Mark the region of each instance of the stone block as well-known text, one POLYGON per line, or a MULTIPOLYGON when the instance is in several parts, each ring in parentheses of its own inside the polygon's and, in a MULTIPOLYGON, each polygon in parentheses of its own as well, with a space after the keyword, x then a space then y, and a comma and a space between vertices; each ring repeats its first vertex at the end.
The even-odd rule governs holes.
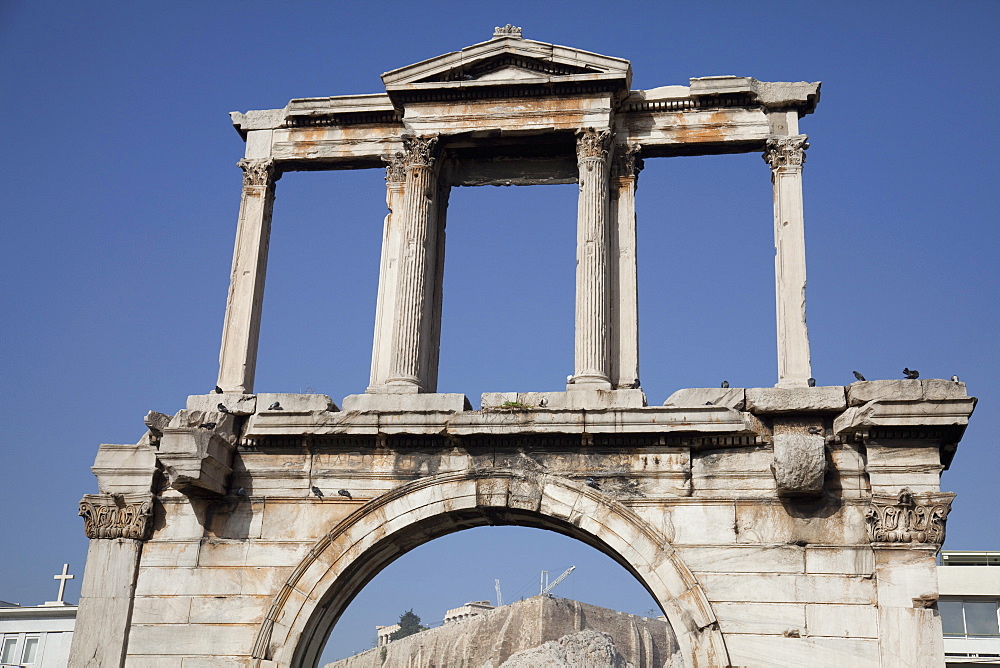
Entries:
MULTIPOLYGON (((767 666, 771 668, 799 668, 806 666, 830 668, 846 666, 853 668, 886 668, 880 661, 878 641, 869 639, 790 637, 766 635, 732 634, 725 637, 731 665, 736 666, 767 666)), ((932 664, 910 664, 909 668, 932 664)))
POLYGON ((228 623, 245 624, 258 624, 264 617, 272 601, 272 596, 254 596, 244 595, 240 596, 209 597, 204 596, 191 599, 190 608, 190 622, 196 624, 224 624, 228 623))
POLYGON ((163 466, 172 487, 186 494, 204 494, 225 495, 228 485, 228 478, 232 470, 232 461, 235 444, 233 439, 227 438, 216 430, 199 427, 171 427, 164 430, 157 456, 163 466))
POLYGON ((698 578, 710 599, 716 601, 773 603, 829 603, 870 605, 875 603, 875 582, 869 578, 826 575, 778 574, 756 573, 702 573, 698 578))
POLYGON ((481 394, 481 405, 484 410, 503 408, 504 404, 533 409, 594 409, 639 408, 646 406, 646 398, 642 390, 636 389, 608 390, 590 389, 577 389, 566 392, 490 392, 481 394))
POLYGON ((467 398, 464 394, 452 393, 420 393, 416 394, 358 394, 345 397, 343 403, 343 411, 382 412, 458 412, 471 410, 471 405, 467 398))
POLYGON ((850 638, 877 638, 879 634, 877 614, 877 607, 870 605, 806 604, 806 629, 809 636, 824 636, 850 638))
POLYGON ((189 622, 192 597, 184 596, 136 596, 134 600, 132 623, 141 624, 174 624, 185 623, 189 622))
POLYGON ((805 549, 806 573, 870 576, 874 573, 874 555, 871 547, 853 547, 837 545, 824 546, 814 545, 808 545, 805 549))
POLYGON ((762 546, 692 547, 677 548, 685 564, 695 573, 706 572, 729 573, 805 573, 804 548, 798 546, 782 545, 762 546))
POLYGON ((846 398, 843 386, 823 386, 825 387, 799 388, 746 388, 746 410, 759 414, 816 413, 829 413, 843 411, 846 407, 846 398))
POLYGON ((257 630, 256 625, 227 624, 201 625, 172 624, 168 625, 144 625, 136 624, 131 627, 129 635, 129 653, 137 655, 200 655, 204 657, 218 656, 223 657, 245 655, 248 647, 252 647, 257 630))
POLYGON ((880 629, 892 630, 883 634, 880 643, 882 668, 911 668, 915 666, 941 666, 944 653, 943 631, 939 614, 935 610, 924 608, 880 606, 878 613, 880 629))
POLYGON ((903 401, 929 401, 960 398, 967 397, 966 383, 941 379, 894 379, 890 380, 857 381, 845 387, 848 406, 860 406, 870 401, 886 400, 903 401))
POLYGON ((189 395, 185 406, 188 411, 200 411, 205 413, 218 412, 218 404, 223 404, 231 414, 243 416, 250 415, 256 412, 257 399, 256 395, 229 393, 213 393, 202 395, 189 395))
POLYGON ((273 412, 300 413, 318 411, 337 412, 338 408, 329 396, 320 394, 269 393, 258 393, 256 407, 258 413, 270 412, 270 406, 277 402, 281 407, 273 412))
POLYGON ((713 606, 723 633, 727 637, 731 634, 748 634, 783 635, 788 632, 794 630, 804 634, 806 627, 805 604, 785 603, 715 602, 713 606))
POLYGON ((746 391, 741 388, 685 388, 676 391, 664 402, 664 406, 671 407, 690 407, 703 406, 709 404, 730 408, 741 411, 746 407, 746 391))
POLYGON ((141 443, 136 445, 102 444, 99 448, 94 464, 91 468, 98 481, 98 487, 101 492, 114 494, 149 493, 156 470, 156 452, 149 444, 141 443))

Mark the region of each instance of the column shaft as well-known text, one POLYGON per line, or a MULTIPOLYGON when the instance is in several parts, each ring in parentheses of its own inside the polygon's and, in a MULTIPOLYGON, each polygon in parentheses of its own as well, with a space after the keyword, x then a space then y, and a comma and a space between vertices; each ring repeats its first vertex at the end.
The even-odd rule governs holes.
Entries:
POLYGON ((612 133, 588 128, 578 135, 577 146, 579 181, 575 329, 575 372, 568 389, 610 389, 608 331, 609 307, 608 272, 609 190, 608 153, 612 133))
POLYGON ((279 176, 271 160, 244 160, 237 163, 244 171, 244 182, 242 194, 220 354, 220 365, 217 385, 226 392, 252 393, 256 361, 274 195, 275 182, 279 176))
POLYGON ((807 387, 811 373, 810 355, 806 316, 806 274, 804 221, 802 191, 802 167, 805 161, 806 135, 773 137, 767 141, 764 158, 771 165, 774 206, 775 268, 777 336, 778 387, 807 387))
POLYGON ((638 326, 635 197, 638 173, 642 168, 642 160, 638 157, 640 145, 618 146, 612 177, 611 228, 610 240, 612 248, 610 255, 613 266, 611 271, 612 285, 610 310, 613 332, 611 338, 611 382, 616 389, 639 388, 638 326))
POLYGON ((404 156, 402 152, 383 158, 387 162, 386 175, 386 201, 389 211, 385 218, 381 254, 370 382, 367 392, 378 392, 388 379, 394 323, 395 306, 401 244, 400 233, 400 221, 405 189, 405 173, 404 156))
POLYGON ((389 377, 385 387, 392 392, 423 392, 428 390, 421 362, 425 360, 424 348, 427 336, 426 322, 431 318, 431 302, 428 298, 427 291, 429 260, 437 246, 433 226, 434 202, 437 188, 432 153, 438 139, 409 137, 403 139, 406 158, 406 182, 402 215, 400 221, 401 247, 395 304, 389 377))

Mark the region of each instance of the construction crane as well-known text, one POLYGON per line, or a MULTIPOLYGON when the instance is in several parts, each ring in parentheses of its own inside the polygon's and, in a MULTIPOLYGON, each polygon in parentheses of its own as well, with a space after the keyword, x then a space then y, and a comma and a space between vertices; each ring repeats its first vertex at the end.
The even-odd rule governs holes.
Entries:
POLYGON ((504 604, 502 595, 500 587, 500 579, 495 579, 495 589, 497 597, 497 607, 502 607, 504 604))
MULTIPOLYGON (((549 593, 569 575, 576 569, 575 565, 571 566, 552 582, 550 584, 546 584, 540 588, 540 595, 545 595, 549 593)), ((543 585, 547 580, 547 571, 542 571, 543 585)))

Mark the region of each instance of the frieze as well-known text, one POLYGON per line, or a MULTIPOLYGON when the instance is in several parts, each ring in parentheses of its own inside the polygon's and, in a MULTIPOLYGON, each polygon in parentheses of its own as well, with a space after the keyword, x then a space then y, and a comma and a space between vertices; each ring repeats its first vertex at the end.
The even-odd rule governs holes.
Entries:
POLYGON ((241 159, 236 164, 243 170, 244 176, 243 187, 256 187, 272 185, 280 177, 280 173, 275 168, 274 161, 270 159, 262 160, 257 160, 241 159))
POLYGON ((586 128, 578 132, 577 137, 577 159, 582 161, 591 158, 599 158, 607 161, 612 139, 612 133, 608 130, 602 130, 598 131, 593 128, 586 128))
POLYGON ((763 155, 763 159, 768 162, 772 169, 778 169, 784 167, 801 167, 805 164, 806 150, 809 146, 806 135, 797 135, 793 136, 772 137, 767 140, 763 155))
POLYGON ((137 494, 109 494, 85 495, 79 504, 79 515, 83 517, 85 534, 89 539, 109 539, 124 538, 140 540, 148 539, 151 531, 152 505, 152 494, 135 493, 137 494))
POLYGON ((896 495, 874 494, 869 508, 866 512, 865 518, 870 541, 874 543, 926 543, 940 545, 944 543, 946 519, 955 495, 951 493, 932 492, 915 494, 905 487, 896 495))

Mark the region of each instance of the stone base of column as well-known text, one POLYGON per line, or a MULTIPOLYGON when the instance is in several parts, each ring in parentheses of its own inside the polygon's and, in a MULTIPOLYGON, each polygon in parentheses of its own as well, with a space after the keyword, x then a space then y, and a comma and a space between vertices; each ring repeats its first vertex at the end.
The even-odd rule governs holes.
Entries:
POLYGON ((643 390, 632 389, 618 390, 599 390, 582 386, 573 392, 490 392, 481 394, 481 404, 484 409, 493 409, 538 410, 542 409, 559 410, 570 410, 621 409, 642 408, 648 405, 643 390))
POLYGON ((788 389, 805 388, 810 387, 808 379, 782 379, 774 386, 777 388, 790 388, 788 389))
POLYGON ((579 375, 569 379, 567 383, 567 391, 614 390, 613 383, 606 377, 595 375, 579 375))
POLYGON ((472 409, 469 400, 464 394, 454 393, 431 393, 413 394, 391 393, 365 393, 367 394, 348 395, 343 402, 343 411, 380 412, 460 412, 472 409))
POLYGON ((374 386, 370 386, 366 389, 366 393, 371 394, 405 394, 410 395, 423 393, 423 389, 417 382, 397 381, 395 382, 391 381, 382 385, 374 386))

